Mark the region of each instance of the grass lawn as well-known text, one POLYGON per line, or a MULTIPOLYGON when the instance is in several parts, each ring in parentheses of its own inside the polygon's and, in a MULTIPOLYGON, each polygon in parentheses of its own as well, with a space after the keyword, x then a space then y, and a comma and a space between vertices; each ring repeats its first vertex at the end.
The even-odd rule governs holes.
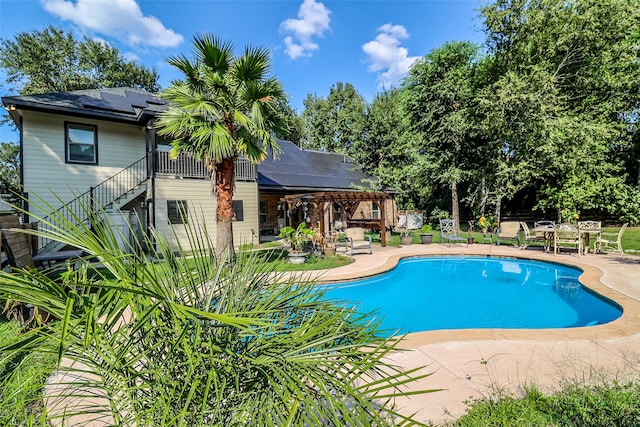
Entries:
POLYGON ((315 255, 308 255, 305 263, 301 264, 290 264, 288 261, 288 251, 280 246, 271 249, 261 250, 251 254, 248 252, 239 252, 237 256, 255 256, 258 261, 267 264, 269 268, 273 268, 276 271, 304 271, 328 269, 344 266, 355 261, 351 258, 337 254, 333 256, 315 255))
MULTIPOLYGON (((2 389, 0 389, 0 426, 26 426, 33 422, 38 425, 37 421, 43 410, 42 399, 42 388, 45 380, 51 375, 55 367, 54 354, 47 358, 40 356, 21 354, 0 354, 0 378, 2 378, 2 389), (27 377, 26 383, 21 382, 27 377)), ((18 336, 20 328, 17 322, 3 320, 0 323, 0 342, 4 345, 15 341, 18 336)))
MULTIPOLYGON (((623 249, 627 254, 636 255, 640 255, 640 226, 635 227, 628 227, 623 235, 622 242, 623 249)), ((388 246, 396 247, 400 246, 400 233, 393 231, 391 240, 386 242, 388 246)), ((420 234, 419 230, 411 232, 412 238, 412 244, 421 244, 420 234)), ((475 243, 481 243, 483 236, 481 232, 475 231, 473 235, 475 243)), ((437 229, 432 232, 433 236, 433 243, 440 243, 440 233, 437 229)), ((606 227, 602 230, 608 233, 617 233, 620 229, 620 227, 606 227)), ((543 242, 529 242, 527 246, 543 246, 543 242)), ((464 237, 470 236, 469 235, 468 231, 463 231, 459 234, 464 237)), ((379 234, 369 234, 379 241, 379 234)), ((504 242, 507 244, 515 243, 515 240, 508 240, 504 242)))
POLYGON ((603 381, 591 385, 576 383, 567 385, 561 390, 551 395, 545 395, 534 386, 526 386, 521 397, 506 396, 482 399, 471 402, 467 414, 458 419, 455 424, 456 427, 513 426, 591 426, 595 427, 606 426, 640 426, 640 387, 637 381, 603 381))

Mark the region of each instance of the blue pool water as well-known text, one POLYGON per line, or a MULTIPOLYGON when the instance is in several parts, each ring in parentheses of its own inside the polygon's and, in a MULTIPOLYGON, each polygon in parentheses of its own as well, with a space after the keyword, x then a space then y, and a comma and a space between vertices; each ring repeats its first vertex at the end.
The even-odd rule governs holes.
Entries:
POLYGON ((396 268, 384 274, 370 278, 327 286, 327 298, 357 305, 360 312, 374 312, 382 318, 382 328, 390 333, 396 332, 405 333, 444 329, 491 328, 564 328, 602 324, 616 319, 623 313, 619 306, 582 287, 577 279, 582 270, 557 264, 529 260, 483 257, 432 257, 403 259, 396 268))

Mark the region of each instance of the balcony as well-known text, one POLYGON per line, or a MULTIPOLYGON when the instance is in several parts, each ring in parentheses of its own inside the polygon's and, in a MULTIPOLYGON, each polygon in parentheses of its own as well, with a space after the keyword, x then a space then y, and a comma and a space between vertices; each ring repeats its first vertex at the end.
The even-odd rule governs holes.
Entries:
MULTIPOLYGON (((168 151, 158 151, 156 175, 167 175, 184 178, 197 179, 208 179, 208 174, 206 166, 203 160, 196 158, 184 153, 180 154, 176 159, 171 158, 168 151)), ((235 181, 255 182, 257 175, 256 166, 250 163, 250 161, 244 157, 239 157, 236 162, 235 177, 235 181)))

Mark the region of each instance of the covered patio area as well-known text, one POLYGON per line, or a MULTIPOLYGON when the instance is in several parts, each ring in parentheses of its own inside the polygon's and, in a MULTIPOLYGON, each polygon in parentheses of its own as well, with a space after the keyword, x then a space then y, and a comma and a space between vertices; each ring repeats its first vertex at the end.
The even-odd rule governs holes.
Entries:
POLYGON ((293 213, 302 210, 304 220, 313 224, 318 223, 321 233, 326 233, 338 228, 351 227, 360 227, 380 232, 381 246, 386 246, 386 234, 388 224, 386 220, 389 206, 393 209, 393 194, 385 192, 343 191, 324 191, 309 193, 291 194, 283 196, 280 200, 286 207, 288 226, 295 226, 293 213), (374 206, 369 210, 358 210, 362 202, 371 202, 374 206), (371 218, 366 217, 366 212, 371 212, 371 218), (356 212, 360 212, 359 218, 355 216, 356 212))

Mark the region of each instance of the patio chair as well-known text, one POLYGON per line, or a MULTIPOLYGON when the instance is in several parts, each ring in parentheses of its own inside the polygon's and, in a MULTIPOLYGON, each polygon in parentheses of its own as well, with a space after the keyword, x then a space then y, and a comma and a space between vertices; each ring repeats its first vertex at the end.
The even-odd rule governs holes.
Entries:
POLYGON ((440 224, 441 242, 447 242, 450 248, 451 242, 462 242, 466 243, 468 248, 468 238, 466 237, 459 236, 457 231, 455 227, 455 223, 453 219, 439 219, 440 224))
POLYGON ((523 245, 520 249, 526 249, 528 241, 533 241, 546 242, 546 238, 544 234, 540 234, 532 233, 531 232, 526 222, 520 222, 520 226, 524 232, 523 245))
POLYGON ((30 268, 38 268, 40 269, 53 266, 57 262, 76 260, 83 256, 83 250, 78 249, 49 252, 45 252, 34 255, 36 243, 36 237, 14 230, 19 229, 35 228, 35 224, 21 224, 18 217, 15 214, 10 216, 0 216, 0 224, 1 244, 0 242, 1 261, 0 268, 5 269, 11 267, 19 269, 30 268))
POLYGON ((592 235, 597 239, 600 234, 602 230, 601 221, 595 221, 590 220, 586 221, 578 221, 578 228, 580 233, 583 238, 583 246, 586 254, 590 248, 590 240, 592 235))
POLYGON ((500 239, 514 239, 517 241, 517 245, 520 246, 520 222, 516 221, 506 221, 504 222, 500 222, 499 226, 496 232, 497 245, 500 245, 500 239))
POLYGON ((558 253, 562 245, 575 245, 578 252, 578 256, 580 257, 582 252, 582 236, 576 224, 563 223, 555 226, 554 231, 554 255, 558 253))
POLYGON ((347 245, 346 249, 348 249, 351 256, 354 254, 354 251, 361 250, 366 250, 370 254, 372 254, 372 240, 371 236, 365 236, 363 228, 359 227, 352 227, 345 230, 347 245))
POLYGON ((624 255, 624 253, 621 242, 624 233, 629 224, 630 223, 625 223, 621 228, 618 233, 613 233, 601 232, 594 243, 594 253, 602 252, 603 249, 610 249, 616 251, 621 255, 624 255))

